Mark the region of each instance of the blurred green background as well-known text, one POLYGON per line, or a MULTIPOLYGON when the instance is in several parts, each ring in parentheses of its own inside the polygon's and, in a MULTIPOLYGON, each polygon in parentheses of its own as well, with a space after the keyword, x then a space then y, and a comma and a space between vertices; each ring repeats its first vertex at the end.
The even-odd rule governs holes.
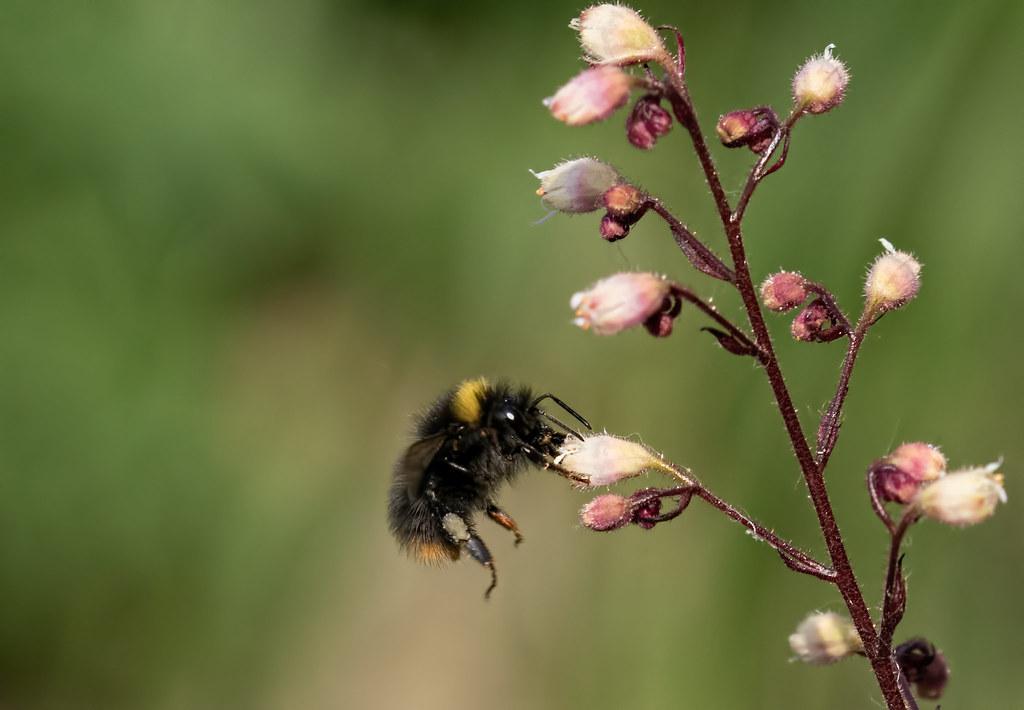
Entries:
MULTIPOLYGON (((812 513, 764 378, 749 362, 722 353, 687 311, 666 341, 637 332, 602 340, 571 327, 571 293, 616 269, 659 269, 697 288, 738 319, 738 299, 719 284, 689 271, 661 225, 648 219, 617 247, 600 241, 595 215, 536 222, 543 214, 530 173, 571 155, 598 154, 663 198, 721 253, 724 245, 698 166, 678 128, 650 154, 626 144, 620 115, 602 125, 572 130, 550 119, 540 102, 581 66, 569 20, 577 3, 288 2, 60 2, 5 0, 0 6, 0 637, 0 706, 27 708, 870 708, 880 703, 868 666, 857 659, 824 669, 790 663, 786 636, 808 610, 843 608, 831 587, 786 571, 772 552, 699 503, 671 525, 599 536, 578 527, 575 510, 588 498, 547 473, 528 475, 502 498, 528 538, 516 551, 505 531, 483 524, 502 575, 493 600, 481 601, 486 576, 473 564, 423 569, 399 555, 383 521, 391 464, 406 444, 412 413, 464 376, 504 376, 558 393, 608 431, 637 435, 696 472, 717 492, 824 557, 812 513)), ((879 600, 885 538, 868 507, 862 476, 867 463, 905 439, 940 443, 954 466, 1005 458, 1010 503, 985 525, 961 531, 925 523, 913 532, 908 558, 910 606, 899 637, 924 633, 946 651, 954 673, 943 708, 1024 708, 1019 671, 1022 567, 1020 367, 1021 154, 1023 5, 1018 1, 774 4, 746 0, 727 4, 647 2, 648 17, 680 26, 688 39, 689 81, 706 131, 723 111, 767 102, 785 111, 792 71, 831 41, 854 73, 847 102, 835 112, 800 123, 787 167, 760 188, 746 220, 753 275, 796 268, 830 284, 849 311, 857 310, 863 274, 883 235, 925 262, 921 298, 874 329, 857 372, 829 481, 838 515, 872 605, 879 600)), ((808 426, 831 394, 843 346, 794 344, 784 317, 772 319, 792 391, 808 426)), ((716 149, 727 187, 738 191, 750 154, 716 149)))

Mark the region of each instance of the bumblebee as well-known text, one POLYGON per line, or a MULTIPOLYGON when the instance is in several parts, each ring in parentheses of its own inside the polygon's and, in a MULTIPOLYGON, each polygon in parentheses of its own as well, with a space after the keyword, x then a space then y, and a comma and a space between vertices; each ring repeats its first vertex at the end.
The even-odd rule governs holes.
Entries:
POLYGON ((513 480, 529 463, 556 470, 573 479, 571 472, 562 471, 553 460, 567 436, 582 436, 537 406, 544 400, 552 400, 589 430, 589 422, 551 393, 535 396, 529 388, 489 382, 481 378, 463 381, 432 404, 420 418, 414 432, 415 440, 396 463, 389 495, 388 515, 390 529, 403 549, 422 562, 437 563, 457 560, 463 551, 490 571, 491 580, 484 597, 488 597, 498 582, 492 554, 476 532, 472 517, 481 512, 514 535, 516 546, 524 539, 514 519, 499 507, 494 497, 504 483, 513 480))

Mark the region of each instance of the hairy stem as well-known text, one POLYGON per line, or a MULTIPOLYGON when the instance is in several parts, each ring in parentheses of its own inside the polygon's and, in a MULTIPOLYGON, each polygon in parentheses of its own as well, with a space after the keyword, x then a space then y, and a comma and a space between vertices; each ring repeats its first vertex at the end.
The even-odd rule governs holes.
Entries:
POLYGON ((881 691, 890 710, 905 710, 909 707, 900 687, 900 672, 890 647, 878 643, 878 635, 849 559, 829 499, 822 470, 810 449, 777 360, 750 275, 740 224, 741 213, 736 215, 732 211, 681 77, 666 67, 669 83, 668 97, 678 120, 686 127, 702 167, 728 239, 736 277, 735 283, 747 312, 751 327, 762 353, 760 360, 766 372, 788 435, 810 494, 835 572, 834 580, 861 638, 881 691))
POLYGON ((819 425, 817 441, 817 451, 820 468, 824 471, 836 444, 840 430, 842 409, 848 392, 851 378, 858 354, 869 325, 868 319, 862 316, 857 326, 851 334, 847 352, 841 370, 836 392, 824 414, 819 425))
POLYGON ((716 323, 721 326, 738 341, 754 353, 758 352, 758 346, 750 339, 748 335, 726 318, 713 307, 707 303, 692 291, 677 284, 673 284, 672 292, 681 298, 694 305, 716 323))

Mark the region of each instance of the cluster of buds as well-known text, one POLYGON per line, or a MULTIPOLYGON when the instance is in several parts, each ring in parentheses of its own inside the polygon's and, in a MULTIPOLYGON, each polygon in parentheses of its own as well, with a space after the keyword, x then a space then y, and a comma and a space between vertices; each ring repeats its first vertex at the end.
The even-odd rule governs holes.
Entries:
MULTIPOLYGON (((834 314, 822 298, 815 298, 794 317, 791 326, 791 333, 795 340, 805 342, 829 342, 841 336, 845 332, 836 321, 834 314)), ((804 303, 812 292, 812 286, 799 273, 782 271, 768 277, 761 285, 761 300, 766 309, 776 312, 791 311, 804 303)))
POLYGON ((647 272, 621 272, 600 280, 587 290, 575 293, 570 300, 570 305, 575 313, 574 324, 585 330, 589 330, 599 335, 612 335, 642 324, 653 336, 664 337, 671 333, 674 320, 680 313, 682 302, 673 292, 673 285, 665 277, 647 272))
POLYGON ((748 147, 752 152, 759 154, 767 150, 779 128, 779 121, 775 111, 768 107, 763 106, 750 109, 733 111, 720 116, 716 129, 723 146, 731 148, 748 147))
POLYGON ((672 124, 671 114, 661 106, 660 99, 657 95, 647 95, 639 98, 626 121, 626 132, 628 141, 634 146, 642 150, 649 150, 653 148, 659 138, 665 135, 671 130, 672 124))
POLYGON ((913 512, 950 525, 967 526, 982 522, 993 514, 999 502, 1006 502, 1002 475, 998 473, 999 463, 967 468, 947 473, 947 460, 935 446, 921 442, 904 443, 888 455, 873 463, 869 470, 869 480, 880 500, 911 506, 913 512))
POLYGON ((654 528, 657 524, 678 516, 688 505, 692 497, 692 491, 687 489, 666 491, 655 488, 643 488, 628 496, 611 493, 599 495, 583 506, 579 513, 579 518, 582 525, 591 530, 602 532, 614 530, 633 524, 647 530, 654 528), (674 509, 666 513, 662 513, 662 502, 667 493, 678 500, 674 509))
POLYGON ((849 619, 833 612, 820 612, 809 615, 798 625, 794 633, 789 636, 789 644, 798 659, 806 663, 818 665, 831 664, 851 655, 863 652, 863 645, 854 625, 849 619))

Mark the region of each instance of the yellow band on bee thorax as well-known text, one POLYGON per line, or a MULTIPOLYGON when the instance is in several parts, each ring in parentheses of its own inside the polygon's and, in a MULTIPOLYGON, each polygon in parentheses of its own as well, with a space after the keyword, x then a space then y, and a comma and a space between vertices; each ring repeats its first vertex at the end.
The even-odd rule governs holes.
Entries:
POLYGON ((458 421, 471 425, 479 424, 482 414, 482 400, 484 393, 488 386, 486 379, 482 378, 463 381, 455 391, 451 404, 452 414, 458 421))

